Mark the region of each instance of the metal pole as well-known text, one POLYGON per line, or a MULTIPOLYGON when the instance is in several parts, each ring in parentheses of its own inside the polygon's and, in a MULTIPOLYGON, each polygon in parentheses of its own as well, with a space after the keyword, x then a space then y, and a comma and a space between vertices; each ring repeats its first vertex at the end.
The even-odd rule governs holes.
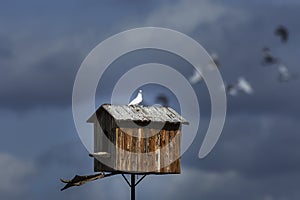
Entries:
POLYGON ((131 174, 131 200, 135 200, 135 185, 136 187, 135 182, 135 174, 131 174))

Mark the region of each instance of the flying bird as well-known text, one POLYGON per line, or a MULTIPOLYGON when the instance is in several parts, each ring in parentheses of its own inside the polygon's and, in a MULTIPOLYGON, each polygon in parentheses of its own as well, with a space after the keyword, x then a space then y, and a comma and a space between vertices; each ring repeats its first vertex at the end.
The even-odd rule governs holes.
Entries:
POLYGON ((217 53, 213 52, 214 53, 210 53, 212 54, 210 55, 213 61, 218 68, 220 67, 219 57, 217 53))
POLYGON ((161 103, 161 105, 165 107, 169 106, 169 100, 167 96, 161 93, 162 94, 160 94, 156 97, 156 101, 157 103, 161 103))
POLYGON ((142 90, 139 90, 139 91, 135 99, 134 99, 127 105, 131 106, 132 104, 132 106, 140 104, 143 100, 142 95, 142 90))
POLYGON ((277 27, 274 33, 275 35, 279 36, 282 42, 285 43, 288 41, 289 32, 287 28, 285 26, 281 25, 277 27))
MULTIPOLYGON (((211 58, 213 62, 212 62, 207 66, 209 70, 215 70, 217 66, 218 69, 220 66, 219 58, 217 53, 214 52, 210 54, 211 58)), ((202 73, 197 70, 194 70, 194 71, 193 75, 189 78, 189 82, 192 84, 195 84, 203 80, 203 78, 202 73)))
POLYGON ((279 71, 278 80, 280 82, 287 82, 291 80, 291 79, 295 79, 297 78, 296 74, 294 74, 290 73, 290 72, 286 65, 282 64, 281 63, 278 67, 278 73, 279 71))
POLYGON ((189 80, 191 84, 195 84, 201 81, 203 80, 201 79, 203 79, 201 74, 198 70, 194 70, 194 71, 193 75, 189 78, 189 80))
POLYGON ((189 79, 189 80, 191 84, 195 84, 202 81, 203 80, 202 73, 197 70, 196 71, 195 69, 193 74, 189 79))
POLYGON ((266 65, 270 65, 278 63, 278 59, 273 56, 269 48, 266 47, 262 49, 263 57, 263 64, 266 65))
POLYGON ((243 77, 239 77, 238 80, 237 86, 239 90, 240 90, 246 93, 247 94, 252 94, 253 92, 253 90, 249 82, 243 77))
POLYGON ((237 87, 236 89, 235 85, 231 84, 227 84, 229 85, 226 85, 226 90, 228 94, 232 96, 236 96, 238 91, 237 92, 237 87))
POLYGON ((226 90, 228 94, 232 96, 236 96, 237 95, 239 91, 243 91, 245 93, 249 95, 253 93, 253 91, 252 87, 248 81, 243 77, 239 77, 237 82, 234 86, 234 84, 230 84, 226 85, 226 90))

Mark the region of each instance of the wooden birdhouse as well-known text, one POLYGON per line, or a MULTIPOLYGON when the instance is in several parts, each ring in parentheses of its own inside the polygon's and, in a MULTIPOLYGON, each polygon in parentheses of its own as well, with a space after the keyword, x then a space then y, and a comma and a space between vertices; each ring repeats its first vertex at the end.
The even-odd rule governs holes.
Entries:
POLYGON ((117 105, 103 104, 87 121, 94 124, 94 172, 132 173, 141 174, 151 173, 158 174, 179 174, 181 170, 180 167, 180 156, 181 124, 189 124, 186 120, 170 107, 146 106, 137 106, 117 105))

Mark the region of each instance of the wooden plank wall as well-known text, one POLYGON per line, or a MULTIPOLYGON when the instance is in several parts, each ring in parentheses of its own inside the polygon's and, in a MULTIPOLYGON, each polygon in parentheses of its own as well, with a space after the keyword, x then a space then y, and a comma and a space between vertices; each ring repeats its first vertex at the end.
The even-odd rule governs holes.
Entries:
POLYGON ((180 126, 175 126, 175 128, 167 128, 160 130, 153 128, 118 128, 113 118, 105 111, 103 112, 99 112, 99 116, 97 116, 100 126, 98 126, 96 122, 94 128, 94 152, 107 152, 112 155, 108 158, 100 158, 105 160, 105 162, 110 164, 107 166, 96 159, 94 159, 94 172, 110 172, 119 171, 141 173, 173 174, 180 174, 180 141, 181 135, 180 126), (111 142, 110 146, 106 143, 104 137, 108 137, 111 142), (103 132, 100 127, 103 127, 103 132), (113 166, 113 168, 109 167, 109 166, 113 166))
POLYGON ((98 161, 95 157, 94 162, 94 171, 96 172, 103 171, 107 171, 109 172, 114 171, 116 153, 115 149, 116 139, 115 128, 116 126, 113 119, 112 118, 107 112, 101 112, 100 111, 99 116, 97 116, 99 123, 95 123, 94 136, 94 152, 106 152, 110 153, 110 157, 106 158, 101 158, 100 157, 98 161), (100 160, 105 162, 101 164, 100 160), (108 144, 107 140, 111 141, 108 144))
POLYGON ((140 173, 151 173, 149 172, 158 173, 180 173, 180 144, 181 130, 158 130, 150 128, 116 128, 116 141, 117 147, 116 154, 115 169, 121 171, 140 173), (138 135, 138 137, 134 137, 131 135, 138 135), (132 133, 134 134, 127 134, 132 133))

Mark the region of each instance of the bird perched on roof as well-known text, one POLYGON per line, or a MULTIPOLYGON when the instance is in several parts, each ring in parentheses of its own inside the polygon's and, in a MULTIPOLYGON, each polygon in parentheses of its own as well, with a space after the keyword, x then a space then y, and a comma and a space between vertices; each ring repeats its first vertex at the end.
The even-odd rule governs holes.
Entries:
POLYGON ((272 55, 272 54, 269 48, 266 47, 262 49, 263 57, 263 64, 266 65, 270 65, 278 63, 278 59, 272 55))
POLYGON ((137 94, 136 98, 135 98, 128 104, 129 106, 132 105, 132 106, 140 104, 143 100, 142 95, 142 90, 139 90, 138 94, 137 94))
POLYGON ((239 77, 236 85, 230 84, 227 85, 226 88, 227 93, 232 96, 236 96, 238 93, 238 91, 243 91, 244 93, 249 94, 249 95, 253 93, 253 90, 249 82, 243 77, 239 77))
POLYGON ((285 43, 288 41, 289 32, 287 28, 285 26, 281 25, 277 27, 274 33, 275 35, 279 36, 282 42, 285 43))

